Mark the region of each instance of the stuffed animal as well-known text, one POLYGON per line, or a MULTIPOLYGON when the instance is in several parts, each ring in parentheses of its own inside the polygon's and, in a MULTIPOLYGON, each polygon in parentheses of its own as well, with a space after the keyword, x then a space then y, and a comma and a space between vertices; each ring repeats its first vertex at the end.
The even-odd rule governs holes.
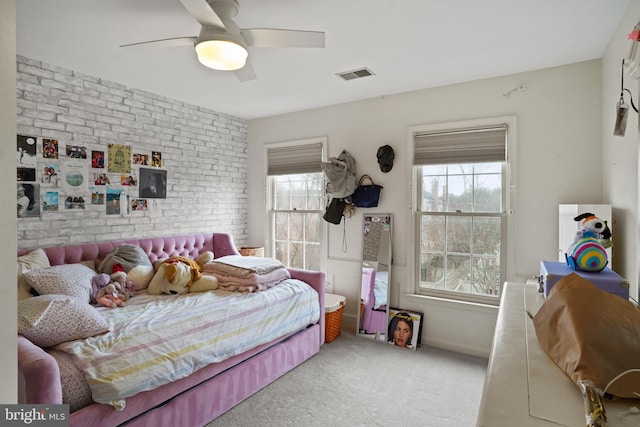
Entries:
POLYGON ((92 286, 91 299, 91 303, 97 303, 97 296, 100 289, 108 285, 111 281, 109 274, 99 273, 92 278, 91 284, 92 286))
POLYGON ((147 255, 141 247, 129 244, 122 244, 108 253, 98 267, 96 272, 101 273, 112 274, 116 267, 120 268, 127 274, 127 279, 133 282, 133 290, 141 290, 146 288, 154 275, 154 269, 152 264, 147 255))
POLYGON ((579 229, 574 237, 574 241, 569 247, 565 255, 566 260, 571 269, 589 272, 600 272, 608 265, 608 256, 605 248, 612 247, 611 232, 606 221, 597 217, 592 213, 584 213, 573 218, 576 221, 581 221, 579 229))
POLYGON ((135 296, 135 286, 132 280, 129 280, 127 274, 124 270, 120 264, 113 264, 113 271, 110 277, 111 281, 119 283, 122 289, 122 292, 125 296, 127 301, 131 297, 135 296))
POLYGON ((92 278, 92 302, 107 307, 116 307, 124 305, 128 298, 122 291, 122 287, 117 281, 113 281, 109 275, 105 273, 100 273, 92 278))
POLYGON ((156 266, 156 272, 149 284, 147 292, 151 295, 170 294, 184 295, 188 292, 202 292, 219 288, 216 276, 202 275, 202 266, 213 259, 213 253, 209 251, 201 255, 195 260, 180 256, 173 256, 159 262, 156 266))
POLYGON ((104 306, 113 308, 126 305, 126 298, 122 292, 120 285, 116 282, 112 282, 107 285, 101 288, 98 292, 96 300, 97 300, 97 303, 104 306))

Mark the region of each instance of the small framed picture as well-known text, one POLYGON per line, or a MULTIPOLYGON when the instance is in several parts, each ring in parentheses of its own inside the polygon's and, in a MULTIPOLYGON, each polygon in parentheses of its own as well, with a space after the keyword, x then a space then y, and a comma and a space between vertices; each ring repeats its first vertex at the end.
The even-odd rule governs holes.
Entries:
POLYGON ((152 151, 151 164, 152 167, 162 167, 162 156, 161 152, 156 151, 152 151))
POLYGON ((32 183, 19 183, 17 185, 17 218, 40 217, 40 185, 32 183))
POLYGON ((161 199, 166 199, 167 171, 148 168, 139 168, 139 198, 144 199, 154 198, 161 199))
POLYGON ((399 347, 408 349, 415 350, 420 346, 421 342, 422 325, 423 321, 423 313, 417 312, 412 310, 408 310, 395 308, 389 308, 388 343, 399 347))

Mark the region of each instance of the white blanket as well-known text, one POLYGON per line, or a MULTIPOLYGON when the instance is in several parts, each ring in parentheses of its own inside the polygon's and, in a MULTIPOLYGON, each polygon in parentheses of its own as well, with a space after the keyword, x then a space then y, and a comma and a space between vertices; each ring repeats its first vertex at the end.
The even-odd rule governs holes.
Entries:
POLYGON ((75 362, 84 372, 95 402, 113 405, 117 409, 124 409, 125 398, 187 376, 210 363, 219 362, 317 322, 320 315, 317 292, 305 283, 293 278, 262 292, 252 293, 239 293, 220 290, 179 296, 169 295, 156 296, 140 295, 130 299, 127 306, 111 309, 100 309, 110 325, 111 333, 61 344, 55 347, 72 355, 75 362))
POLYGON ((285 268, 281 262, 274 258, 247 256, 230 255, 218 258, 205 264, 209 272, 218 272, 230 276, 243 277, 253 273, 261 275, 266 274, 278 268, 285 268))

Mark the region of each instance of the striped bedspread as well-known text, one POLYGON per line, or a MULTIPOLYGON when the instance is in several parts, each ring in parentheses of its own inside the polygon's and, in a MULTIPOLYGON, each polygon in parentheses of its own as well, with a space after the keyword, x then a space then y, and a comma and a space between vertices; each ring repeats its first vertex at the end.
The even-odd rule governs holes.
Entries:
POLYGON ((103 335, 61 344, 54 348, 71 354, 75 362, 84 372, 95 402, 112 405, 117 409, 123 409, 126 403, 125 399, 140 392, 154 389, 169 382, 185 377, 211 363, 219 362, 287 334, 294 332, 318 321, 320 315, 317 293, 305 283, 294 279, 289 279, 265 291, 253 293, 239 293, 220 290, 179 296, 167 295, 158 296, 140 295, 130 299, 127 306, 111 309, 101 309, 112 331, 103 335))

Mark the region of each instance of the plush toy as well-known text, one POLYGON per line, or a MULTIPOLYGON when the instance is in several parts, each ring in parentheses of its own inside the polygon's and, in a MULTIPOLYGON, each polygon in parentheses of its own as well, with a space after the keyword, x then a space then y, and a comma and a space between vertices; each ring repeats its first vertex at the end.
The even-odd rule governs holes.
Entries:
POLYGON ((92 286, 91 299, 91 303, 97 303, 97 296, 100 289, 108 285, 111 281, 109 274, 99 273, 93 277, 91 282, 92 286))
POLYGON ((126 298, 122 292, 120 285, 116 282, 112 282, 107 285, 101 288, 98 292, 96 300, 97 300, 97 303, 104 306, 113 308, 126 305, 126 298))
POLYGON ((135 286, 132 280, 129 280, 127 274, 124 270, 120 264, 113 264, 113 271, 110 277, 111 281, 119 283, 122 289, 122 292, 127 300, 131 297, 135 296, 135 286))
POLYGON ((127 279, 133 282, 133 290, 141 290, 146 288, 154 275, 154 269, 152 264, 147 255, 141 247, 129 244, 122 244, 107 254, 98 267, 97 272, 101 273, 112 274, 116 267, 120 268, 127 274, 127 279))
POLYGON ((182 295, 188 292, 202 292, 219 288, 218 287, 217 277, 201 274, 202 266, 213 259, 213 254, 209 251, 201 255, 195 260, 180 256, 173 256, 159 262, 156 266, 156 272, 148 286, 148 294, 152 295, 167 294, 173 294, 182 295))
POLYGON ((117 281, 113 281, 109 275, 105 273, 100 273, 92 278, 92 302, 107 307, 116 307, 124 305, 128 298, 122 291, 122 287, 117 281))
POLYGON ((565 255, 566 260, 571 269, 589 272, 600 272, 608 265, 608 256, 605 248, 612 247, 611 232, 606 221, 597 217, 592 213, 584 213, 573 218, 576 221, 581 221, 579 230, 577 232, 573 242, 569 247, 565 255))

